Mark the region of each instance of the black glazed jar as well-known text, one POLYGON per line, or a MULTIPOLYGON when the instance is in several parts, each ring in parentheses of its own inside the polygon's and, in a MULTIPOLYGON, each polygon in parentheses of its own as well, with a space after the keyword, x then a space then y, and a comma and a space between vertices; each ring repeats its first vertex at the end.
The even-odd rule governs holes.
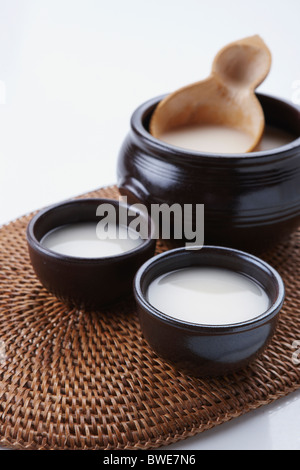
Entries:
POLYGON ((203 153, 177 148, 152 137, 148 129, 151 116, 156 106, 163 97, 151 99, 137 108, 131 117, 131 128, 120 150, 117 169, 118 185, 121 194, 127 197, 129 202, 142 202, 150 210, 152 204, 204 204, 205 221, 204 232, 206 245, 226 246, 256 252, 270 247, 290 235, 300 224, 300 109, 291 103, 271 96, 257 94, 265 114, 266 124, 289 132, 297 137, 291 143, 275 149, 245 154, 225 154, 203 153))

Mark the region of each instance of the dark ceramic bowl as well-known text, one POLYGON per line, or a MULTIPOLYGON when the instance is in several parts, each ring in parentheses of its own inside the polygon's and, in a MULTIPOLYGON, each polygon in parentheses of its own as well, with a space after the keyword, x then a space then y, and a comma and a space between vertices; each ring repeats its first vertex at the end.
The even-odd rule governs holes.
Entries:
POLYGON ((273 97, 257 94, 264 111, 267 125, 272 126, 288 131, 298 137, 287 145, 272 150, 242 154, 220 154, 195 152, 177 148, 152 137, 148 130, 150 118, 156 106, 163 97, 153 99, 141 105, 132 115, 130 131, 120 150, 118 161, 118 185, 121 193, 128 196, 128 201, 141 201, 149 208, 153 204, 204 204, 205 208, 205 244, 227 246, 254 252, 259 252, 284 239, 300 225, 300 109, 295 105, 273 97))
POLYGON ((285 291, 283 281, 277 272, 265 262, 254 256, 240 251, 227 248, 207 246, 198 251, 181 248, 168 251, 149 260, 138 270, 134 283, 134 292, 137 304, 141 328, 145 338, 156 353, 177 368, 193 376, 210 376, 223 375, 237 370, 249 364, 257 355, 263 351, 271 339, 276 327, 278 316, 284 300, 285 291), (150 283, 161 275, 174 270, 192 266, 205 266, 225 268, 244 274, 260 285, 266 292, 270 300, 270 307, 264 314, 245 322, 220 326, 216 325, 204 325, 187 322, 176 319, 159 311, 150 304, 147 299, 147 293, 150 283))
MULTIPOLYGON (((115 200, 91 198, 93 199, 79 199, 66 202, 46 208, 33 217, 27 228, 27 240, 31 262, 37 276, 44 287, 58 298, 64 301, 86 309, 96 309, 102 306, 107 305, 119 300, 125 296, 132 294, 132 283, 137 270, 149 257, 153 256, 155 248, 155 241, 152 236, 153 227, 150 219, 147 214, 139 213, 144 219, 148 235, 143 235, 142 243, 138 247, 119 255, 99 258, 80 258, 59 254, 47 248, 40 243, 43 237, 52 230, 66 224, 91 221, 100 222, 100 218, 96 214, 97 207, 102 204, 112 204, 116 209, 117 224, 120 211, 120 206, 126 212, 129 207, 115 200)), ((129 216, 128 223, 132 220, 129 216)))

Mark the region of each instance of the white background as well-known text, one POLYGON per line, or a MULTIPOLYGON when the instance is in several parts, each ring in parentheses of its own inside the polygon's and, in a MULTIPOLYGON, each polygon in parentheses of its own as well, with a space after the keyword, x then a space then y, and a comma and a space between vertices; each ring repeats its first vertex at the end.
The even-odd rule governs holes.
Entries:
MULTIPOLYGON (((222 46, 234 40, 259 33, 270 47, 273 55, 273 65, 269 76, 261 86, 260 91, 290 99, 298 99, 299 93, 292 87, 300 84, 300 0, 253 0, 249 2, 238 0, 55 0, 0 0, 0 223, 4 223, 23 214, 64 199, 116 182, 116 161, 120 146, 129 128, 130 115, 138 105, 149 99, 208 76, 214 56, 222 46)), ((288 397, 190 439, 168 447, 171 449, 300 449, 299 415, 300 411, 300 393, 296 392, 288 397)))

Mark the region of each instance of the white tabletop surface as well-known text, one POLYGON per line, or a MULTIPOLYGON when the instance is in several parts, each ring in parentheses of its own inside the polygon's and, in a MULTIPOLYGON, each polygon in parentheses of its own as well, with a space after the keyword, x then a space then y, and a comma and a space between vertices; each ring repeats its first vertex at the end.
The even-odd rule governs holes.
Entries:
MULTIPOLYGON (((238 0, 150 0, 0 0, 0 224, 44 206, 116 182, 116 161, 120 146, 129 128, 130 115, 138 105, 149 99, 208 76, 214 55, 224 45, 234 40, 254 34, 261 34, 273 53, 273 65, 269 76, 259 90, 300 103, 300 0, 253 0, 249 2, 238 0)), ((269 405, 194 437, 168 447, 170 451, 182 449, 242 449, 289 450, 300 449, 299 417, 300 413, 300 393, 296 392, 269 405)))

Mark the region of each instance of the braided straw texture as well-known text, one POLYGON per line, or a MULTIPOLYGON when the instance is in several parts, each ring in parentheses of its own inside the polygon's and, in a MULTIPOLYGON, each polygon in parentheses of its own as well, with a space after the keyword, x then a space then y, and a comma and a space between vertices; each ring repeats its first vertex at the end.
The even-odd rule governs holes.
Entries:
MULTIPOLYGON (((300 231, 294 234, 289 241, 263 257, 281 272, 286 285, 286 300, 276 334, 265 353, 244 370, 223 378, 203 379, 192 378, 178 372, 155 355, 142 337, 132 299, 104 311, 88 313, 67 307, 43 289, 35 276, 29 261, 25 232, 32 213, 0 228, 0 339, 3 353, 0 362, 0 445, 20 449, 154 449, 194 435, 267 404, 299 388, 300 384, 300 366, 292 362, 293 342, 300 339, 300 300, 299 295, 300 273, 300 231)), ((84 196, 118 198, 119 194, 116 187, 108 187, 84 196)), ((169 247, 158 242, 157 253, 169 247)))

